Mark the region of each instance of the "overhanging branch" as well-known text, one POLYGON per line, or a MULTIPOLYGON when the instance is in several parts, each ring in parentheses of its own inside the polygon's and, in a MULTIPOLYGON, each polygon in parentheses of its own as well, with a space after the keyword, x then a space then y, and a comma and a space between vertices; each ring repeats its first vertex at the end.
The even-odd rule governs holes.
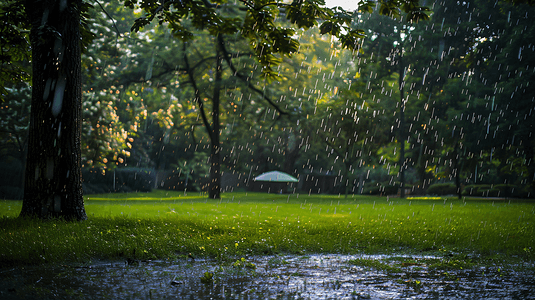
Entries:
POLYGON ((252 90, 261 95, 263 99, 267 101, 280 115, 287 115, 288 113, 284 111, 268 97, 267 97, 263 91, 252 85, 245 75, 242 74, 236 69, 231 60, 231 56, 228 52, 225 46, 223 38, 220 34, 218 37, 218 42, 222 51, 223 51, 223 56, 227 64, 235 75, 238 78, 246 83, 248 88, 252 89, 252 90))
POLYGON ((208 121, 206 114, 204 110, 204 104, 200 96, 200 91, 197 85, 193 74, 193 70, 190 67, 188 58, 186 50, 186 43, 183 43, 184 62, 186 66, 187 72, 194 90, 195 96, 195 100, 198 104, 199 106, 199 110, 201 117, 201 118, 209 136, 211 136, 211 127, 208 121))

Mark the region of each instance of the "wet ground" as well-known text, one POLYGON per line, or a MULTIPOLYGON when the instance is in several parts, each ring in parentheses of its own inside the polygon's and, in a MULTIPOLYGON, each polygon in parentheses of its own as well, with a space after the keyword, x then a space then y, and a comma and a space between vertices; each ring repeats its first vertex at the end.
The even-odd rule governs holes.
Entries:
POLYGON ((535 269, 533 263, 503 266, 495 265, 462 267, 462 262, 440 257, 426 256, 372 256, 324 255, 290 256, 281 255, 252 257, 234 260, 221 261, 183 258, 176 261, 114 262, 96 262, 85 266, 27 267, 0 269, 0 299, 535 299, 535 269))

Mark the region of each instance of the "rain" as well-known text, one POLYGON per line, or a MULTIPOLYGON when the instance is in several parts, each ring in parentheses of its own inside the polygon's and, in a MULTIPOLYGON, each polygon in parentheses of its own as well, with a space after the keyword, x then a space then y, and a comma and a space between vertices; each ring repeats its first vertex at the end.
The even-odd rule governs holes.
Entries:
MULTIPOLYGON (((293 13, 291 7, 277 8, 268 5, 253 11, 240 1, 208 7, 213 15, 193 10, 176 22, 173 10, 187 9, 176 2, 170 11, 164 5, 153 11, 132 1, 97 3, 87 8, 82 43, 79 113, 74 104, 78 96, 72 90, 75 74, 65 71, 72 48, 62 30, 46 27, 57 15, 71 9, 67 0, 58 0, 55 8, 42 12, 40 22, 49 37, 49 63, 44 64, 36 103, 28 79, 4 84, 1 106, 1 172, 17 176, 1 175, 1 200, 27 200, 29 179, 35 190, 50 193, 42 210, 46 216, 59 216, 70 207, 71 198, 79 199, 78 205, 93 195, 163 192, 178 193, 181 197, 196 196, 221 204, 226 195, 256 193, 285 195, 287 204, 301 196, 335 196, 348 201, 359 196, 373 196, 391 206, 390 199, 419 198, 450 197, 464 201, 469 198, 497 201, 533 201, 535 170, 533 138, 535 98, 532 81, 534 75, 533 6, 495 1, 439 1, 422 3, 430 9, 423 13, 430 18, 415 22, 404 11, 386 16, 344 3, 326 3, 330 7, 341 6, 353 12, 347 16, 333 10, 341 27, 320 18, 286 20, 293 13), (260 175, 273 171, 284 172, 296 180, 285 182, 257 181, 260 175), (48 127, 54 132, 51 139, 28 135, 35 127, 45 133, 48 127), (25 157, 37 144, 42 151, 30 161, 25 157), (40 111, 37 119, 30 116, 30 106, 40 111), (68 191, 78 190, 73 198, 68 191)), ((302 294, 314 299, 326 294, 325 290, 341 290, 338 297, 404 298, 399 287, 390 293, 380 294, 377 285, 366 291, 354 291, 348 284, 367 279, 342 276, 327 288, 312 279, 313 268, 325 269, 319 262, 329 257, 337 267, 349 268, 347 261, 361 258, 316 254, 306 259, 304 275, 275 292, 251 279, 223 277, 226 284, 235 280, 247 286, 238 293, 265 289, 290 299, 302 294)), ((483 287, 485 278, 459 272, 470 290, 483 287)), ((306 211, 342 215, 340 207, 313 209, 312 204, 302 204, 306 211)), ((159 268, 171 268, 159 260, 144 267, 172 282, 159 268)), ((255 257, 250 260, 266 270, 259 276, 267 281, 269 258, 255 257)), ((524 282, 520 296, 533 287, 522 275, 513 274, 505 286, 518 279, 524 282)), ((365 272, 387 286, 402 283, 381 279, 385 274, 365 272)), ((114 268, 115 261, 94 264, 96 271, 114 268)), ((214 268, 218 262, 203 257, 203 268, 214 268)), ((440 284, 430 278, 425 295, 440 284)), ((294 263, 298 256, 281 257, 294 263)), ((84 212, 75 219, 88 219, 84 212)), ((201 277, 201 272, 183 280, 201 277)), ((428 271, 423 265, 418 276, 428 271)), ((415 260, 432 259, 416 255, 415 260)))

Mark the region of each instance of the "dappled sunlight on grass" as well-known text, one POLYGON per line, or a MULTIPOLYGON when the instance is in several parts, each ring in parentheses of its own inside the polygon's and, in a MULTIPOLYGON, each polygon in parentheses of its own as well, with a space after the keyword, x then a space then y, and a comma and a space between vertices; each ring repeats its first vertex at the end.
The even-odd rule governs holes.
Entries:
POLYGON ((445 198, 441 197, 421 197, 417 196, 419 197, 407 197, 408 200, 442 200, 445 198))
POLYGON ((142 200, 161 200, 184 199, 197 199, 203 196, 198 193, 183 194, 185 192, 167 191, 159 190, 155 190, 149 193, 145 192, 123 193, 90 194, 84 196, 84 200, 89 201, 122 201, 129 200, 127 201, 142 200))
POLYGON ((0 201, 0 239, 7 244, 0 251, 0 261, 7 263, 31 263, 54 262, 66 260, 84 261, 94 258, 126 258, 147 259, 176 257, 190 253, 197 256, 222 257, 261 254, 290 253, 343 253, 347 254, 410 251, 439 251, 446 248, 454 251, 475 252, 486 255, 507 254, 533 259, 535 208, 531 203, 486 202, 454 200, 440 201, 426 199, 417 201, 406 199, 375 197, 360 197, 347 198, 335 196, 275 195, 252 193, 228 193, 220 200, 211 200, 201 196, 184 198, 169 194, 167 198, 157 199, 162 193, 147 193, 143 200, 134 200, 125 194, 113 195, 114 200, 86 200, 86 209, 89 219, 83 222, 23 220, 15 218, 20 210, 20 201, 0 201))

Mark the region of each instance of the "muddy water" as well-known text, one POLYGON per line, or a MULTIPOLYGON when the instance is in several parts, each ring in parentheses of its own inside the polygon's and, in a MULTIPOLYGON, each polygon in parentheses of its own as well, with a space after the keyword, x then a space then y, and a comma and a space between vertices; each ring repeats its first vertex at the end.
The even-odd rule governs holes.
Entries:
POLYGON ((32 267, 0 269, 0 299, 535 299, 535 269, 533 264, 510 266, 475 267, 460 269, 434 268, 429 266, 431 261, 437 261, 442 258, 417 256, 404 257, 380 256, 310 255, 306 256, 272 256, 250 257, 242 260, 222 262, 207 260, 149 261, 130 264, 123 262, 96 262, 90 265, 79 266, 32 267), (380 267, 355 265, 355 259, 380 262, 380 267))

